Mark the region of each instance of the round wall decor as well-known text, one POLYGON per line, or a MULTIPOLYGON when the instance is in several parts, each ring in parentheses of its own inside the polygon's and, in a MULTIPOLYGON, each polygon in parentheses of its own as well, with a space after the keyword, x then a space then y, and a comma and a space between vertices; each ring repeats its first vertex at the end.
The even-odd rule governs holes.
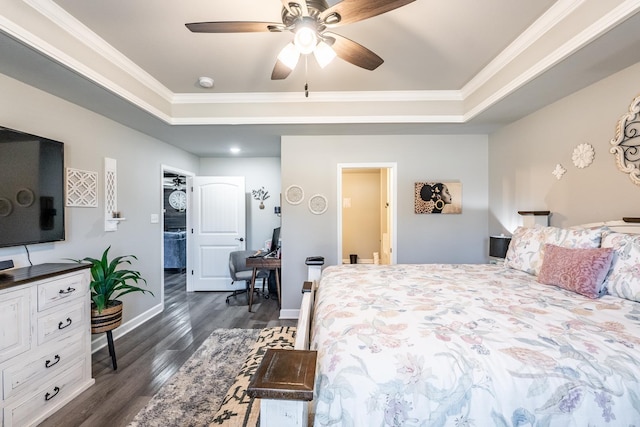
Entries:
POLYGON ((0 217, 5 217, 11 214, 13 207, 11 202, 8 198, 0 197, 0 217))
POLYGON ((311 196, 309 200, 309 208, 311 212, 318 215, 323 213, 327 210, 328 204, 327 200, 325 196, 318 194, 314 194, 316 195, 311 196))
POLYGON ((180 211, 186 210, 186 193, 181 190, 177 190, 170 193, 168 201, 171 207, 180 211))
POLYGON ((574 150, 572 154, 572 158, 574 165, 578 168, 584 168, 589 166, 593 162, 595 154, 593 147, 589 144, 584 143, 578 145, 574 150))
POLYGON ((304 191, 300 186, 296 185, 290 185, 285 191, 285 198, 289 204, 294 205, 300 204, 304 198, 304 191))
POLYGON ((19 206, 24 208, 28 207, 32 205, 35 199, 33 191, 27 188, 21 188, 16 194, 15 198, 16 202, 19 206))

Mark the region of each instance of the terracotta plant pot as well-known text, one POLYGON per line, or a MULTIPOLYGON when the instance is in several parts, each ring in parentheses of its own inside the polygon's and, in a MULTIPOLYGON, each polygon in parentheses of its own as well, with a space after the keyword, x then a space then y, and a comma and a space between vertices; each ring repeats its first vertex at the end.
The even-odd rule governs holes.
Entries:
POLYGON ((122 310, 123 308, 122 301, 114 301, 99 314, 98 311, 92 304, 91 315, 91 332, 94 334, 110 331, 120 326, 122 319, 122 310))

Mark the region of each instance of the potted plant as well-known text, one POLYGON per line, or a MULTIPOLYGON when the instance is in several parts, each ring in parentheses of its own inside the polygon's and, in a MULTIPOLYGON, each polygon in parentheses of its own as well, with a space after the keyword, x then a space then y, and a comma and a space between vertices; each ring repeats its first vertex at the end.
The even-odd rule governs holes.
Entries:
POLYGON ((137 283, 146 281, 138 271, 121 268, 124 264, 131 264, 132 259, 138 260, 135 255, 127 255, 116 257, 109 262, 108 255, 110 246, 103 252, 101 259, 86 257, 76 262, 89 262, 91 266, 91 273, 90 290, 92 302, 91 307, 92 321, 91 319, 92 333, 108 332, 120 325, 122 318, 122 302, 117 299, 123 295, 133 292, 154 293, 150 291, 128 283, 132 282, 137 283))

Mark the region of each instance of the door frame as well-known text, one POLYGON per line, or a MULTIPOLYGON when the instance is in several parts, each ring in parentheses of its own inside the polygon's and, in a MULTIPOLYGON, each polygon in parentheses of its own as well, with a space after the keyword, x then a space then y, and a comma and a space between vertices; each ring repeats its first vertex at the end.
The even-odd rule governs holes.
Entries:
POLYGON ((336 202, 337 220, 337 263, 342 262, 342 193, 342 177, 344 169, 389 169, 389 201, 391 212, 391 225, 390 229, 391 237, 391 254, 390 264, 397 264, 397 167, 397 162, 369 162, 367 163, 339 163, 337 166, 337 198, 336 202))
MULTIPOLYGON (((164 206, 164 188, 163 181, 165 172, 178 174, 186 177, 191 176, 195 176, 195 172, 188 171, 165 164, 161 164, 160 179, 160 214, 159 218, 160 224, 159 234, 160 242, 160 269, 161 299, 160 303, 164 311, 165 297, 164 262, 164 223, 165 219, 164 206)), ((186 233, 186 243, 188 249, 189 237, 189 233, 186 233)), ((188 205, 186 209, 190 209, 188 205)))

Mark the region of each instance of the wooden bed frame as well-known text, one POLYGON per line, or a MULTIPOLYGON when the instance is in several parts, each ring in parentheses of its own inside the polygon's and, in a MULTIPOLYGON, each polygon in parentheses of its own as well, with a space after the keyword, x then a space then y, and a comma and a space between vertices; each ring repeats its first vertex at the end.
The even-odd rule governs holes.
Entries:
MULTIPOLYGON (((309 281, 304 282, 303 291, 303 296, 301 304, 297 326, 296 338, 294 348, 296 350, 309 350, 311 331, 313 320, 315 299, 315 295, 320 279, 320 273, 315 277, 309 277, 309 281)), ((640 218, 625 218, 622 220, 618 220, 586 224, 570 228, 593 228, 601 226, 605 226, 611 229, 611 231, 632 234, 640 234, 640 218)), ((304 424, 295 424, 306 427, 307 418, 311 411, 304 405, 301 405, 306 409, 304 413, 297 414, 295 417, 299 420, 303 420, 304 424)), ((261 427, 273 425, 263 416, 261 419, 261 427)), ((263 402, 268 405, 278 405, 278 401, 263 402)))

